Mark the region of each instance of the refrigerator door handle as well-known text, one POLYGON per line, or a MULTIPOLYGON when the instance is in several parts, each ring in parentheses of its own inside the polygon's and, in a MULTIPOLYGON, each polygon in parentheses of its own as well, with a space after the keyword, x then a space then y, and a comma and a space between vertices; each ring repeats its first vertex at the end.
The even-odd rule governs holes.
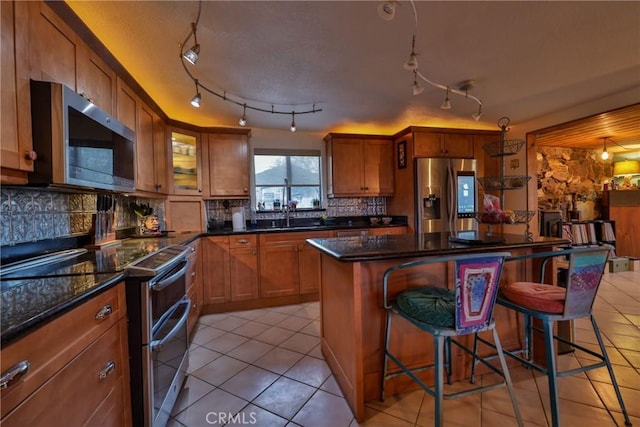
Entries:
POLYGON ((453 171, 453 166, 451 161, 449 159, 447 169, 447 181, 446 185, 447 191, 447 206, 448 228, 450 232, 455 232, 455 220, 454 222, 455 210, 454 208, 455 204, 455 191, 453 171))

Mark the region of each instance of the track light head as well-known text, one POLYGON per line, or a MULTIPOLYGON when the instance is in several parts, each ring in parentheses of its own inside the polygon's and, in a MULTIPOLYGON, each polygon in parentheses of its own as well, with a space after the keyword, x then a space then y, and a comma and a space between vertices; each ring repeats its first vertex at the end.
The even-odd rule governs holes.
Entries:
POLYGON ((395 16, 395 9, 398 1, 386 1, 380 3, 377 8, 378 15, 384 20, 389 21, 393 20, 395 16))
POLYGON ((193 46, 188 50, 184 52, 182 56, 185 60, 193 65, 197 63, 199 55, 200 49, 200 44, 196 44, 193 46))
POLYGON ((292 132, 296 132, 295 116, 295 112, 292 112, 292 121, 290 127, 290 131, 292 132))
POLYGON ((201 95, 202 94, 198 93, 190 100, 192 106, 196 108, 199 108, 201 105, 201 95))
POLYGON ((414 33, 412 40, 412 47, 411 52, 408 59, 407 60, 404 65, 404 68, 408 70, 413 71, 417 70, 418 66, 418 62, 417 58, 418 54, 415 53, 415 35, 414 33))
POLYGON ((239 120, 239 125, 242 126, 246 126, 247 122, 246 113, 246 104, 244 104, 243 107, 243 114, 241 118, 239 120))
POLYGON ((482 116, 482 106, 480 103, 478 111, 479 112, 472 114, 472 117, 476 122, 479 121, 482 116))
POLYGON ((442 103, 440 107, 441 109, 445 110, 449 110, 452 108, 451 105, 449 98, 449 88, 447 87, 445 100, 442 103))

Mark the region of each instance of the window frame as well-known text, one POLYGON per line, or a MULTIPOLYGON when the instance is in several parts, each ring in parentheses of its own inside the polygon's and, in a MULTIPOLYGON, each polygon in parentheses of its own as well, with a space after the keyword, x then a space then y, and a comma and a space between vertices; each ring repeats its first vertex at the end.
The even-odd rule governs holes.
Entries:
POLYGON ((289 184, 287 190, 287 200, 291 200, 291 194, 293 188, 300 187, 314 187, 314 185, 297 185, 292 182, 292 178, 291 157, 302 156, 314 157, 318 159, 318 198, 321 205, 317 208, 313 207, 295 208, 299 211, 312 211, 322 209, 323 203, 323 171, 322 154, 321 150, 311 149, 304 150, 300 149, 273 149, 257 148, 253 150, 253 162, 252 167, 253 171, 252 184, 253 197, 252 208, 259 212, 280 212, 282 209, 258 210, 258 194, 257 189, 264 186, 256 184, 255 156, 280 156, 285 157, 285 174, 289 184))

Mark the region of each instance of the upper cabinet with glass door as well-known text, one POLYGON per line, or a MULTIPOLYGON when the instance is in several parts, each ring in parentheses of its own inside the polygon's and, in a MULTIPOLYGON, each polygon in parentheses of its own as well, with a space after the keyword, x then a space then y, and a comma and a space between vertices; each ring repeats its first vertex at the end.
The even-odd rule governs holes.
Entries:
POLYGON ((173 129, 171 133, 171 152, 172 178, 171 182, 173 187, 172 194, 183 195, 202 195, 201 160, 201 153, 200 134, 180 129, 173 129))

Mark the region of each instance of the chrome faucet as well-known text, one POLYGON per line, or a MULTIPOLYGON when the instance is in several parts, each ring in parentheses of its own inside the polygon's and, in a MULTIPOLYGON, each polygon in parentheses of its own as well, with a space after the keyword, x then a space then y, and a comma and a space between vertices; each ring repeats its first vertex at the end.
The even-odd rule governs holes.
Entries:
POLYGON ((290 227, 290 219, 291 207, 290 209, 289 205, 285 205, 284 207, 283 205, 283 210, 285 218, 286 226, 287 228, 290 227))
POLYGON ((288 193, 289 191, 289 185, 288 180, 286 177, 284 180, 284 187, 283 202, 282 209, 284 213, 286 225, 287 228, 290 227, 290 217, 291 207, 289 203, 288 193))

